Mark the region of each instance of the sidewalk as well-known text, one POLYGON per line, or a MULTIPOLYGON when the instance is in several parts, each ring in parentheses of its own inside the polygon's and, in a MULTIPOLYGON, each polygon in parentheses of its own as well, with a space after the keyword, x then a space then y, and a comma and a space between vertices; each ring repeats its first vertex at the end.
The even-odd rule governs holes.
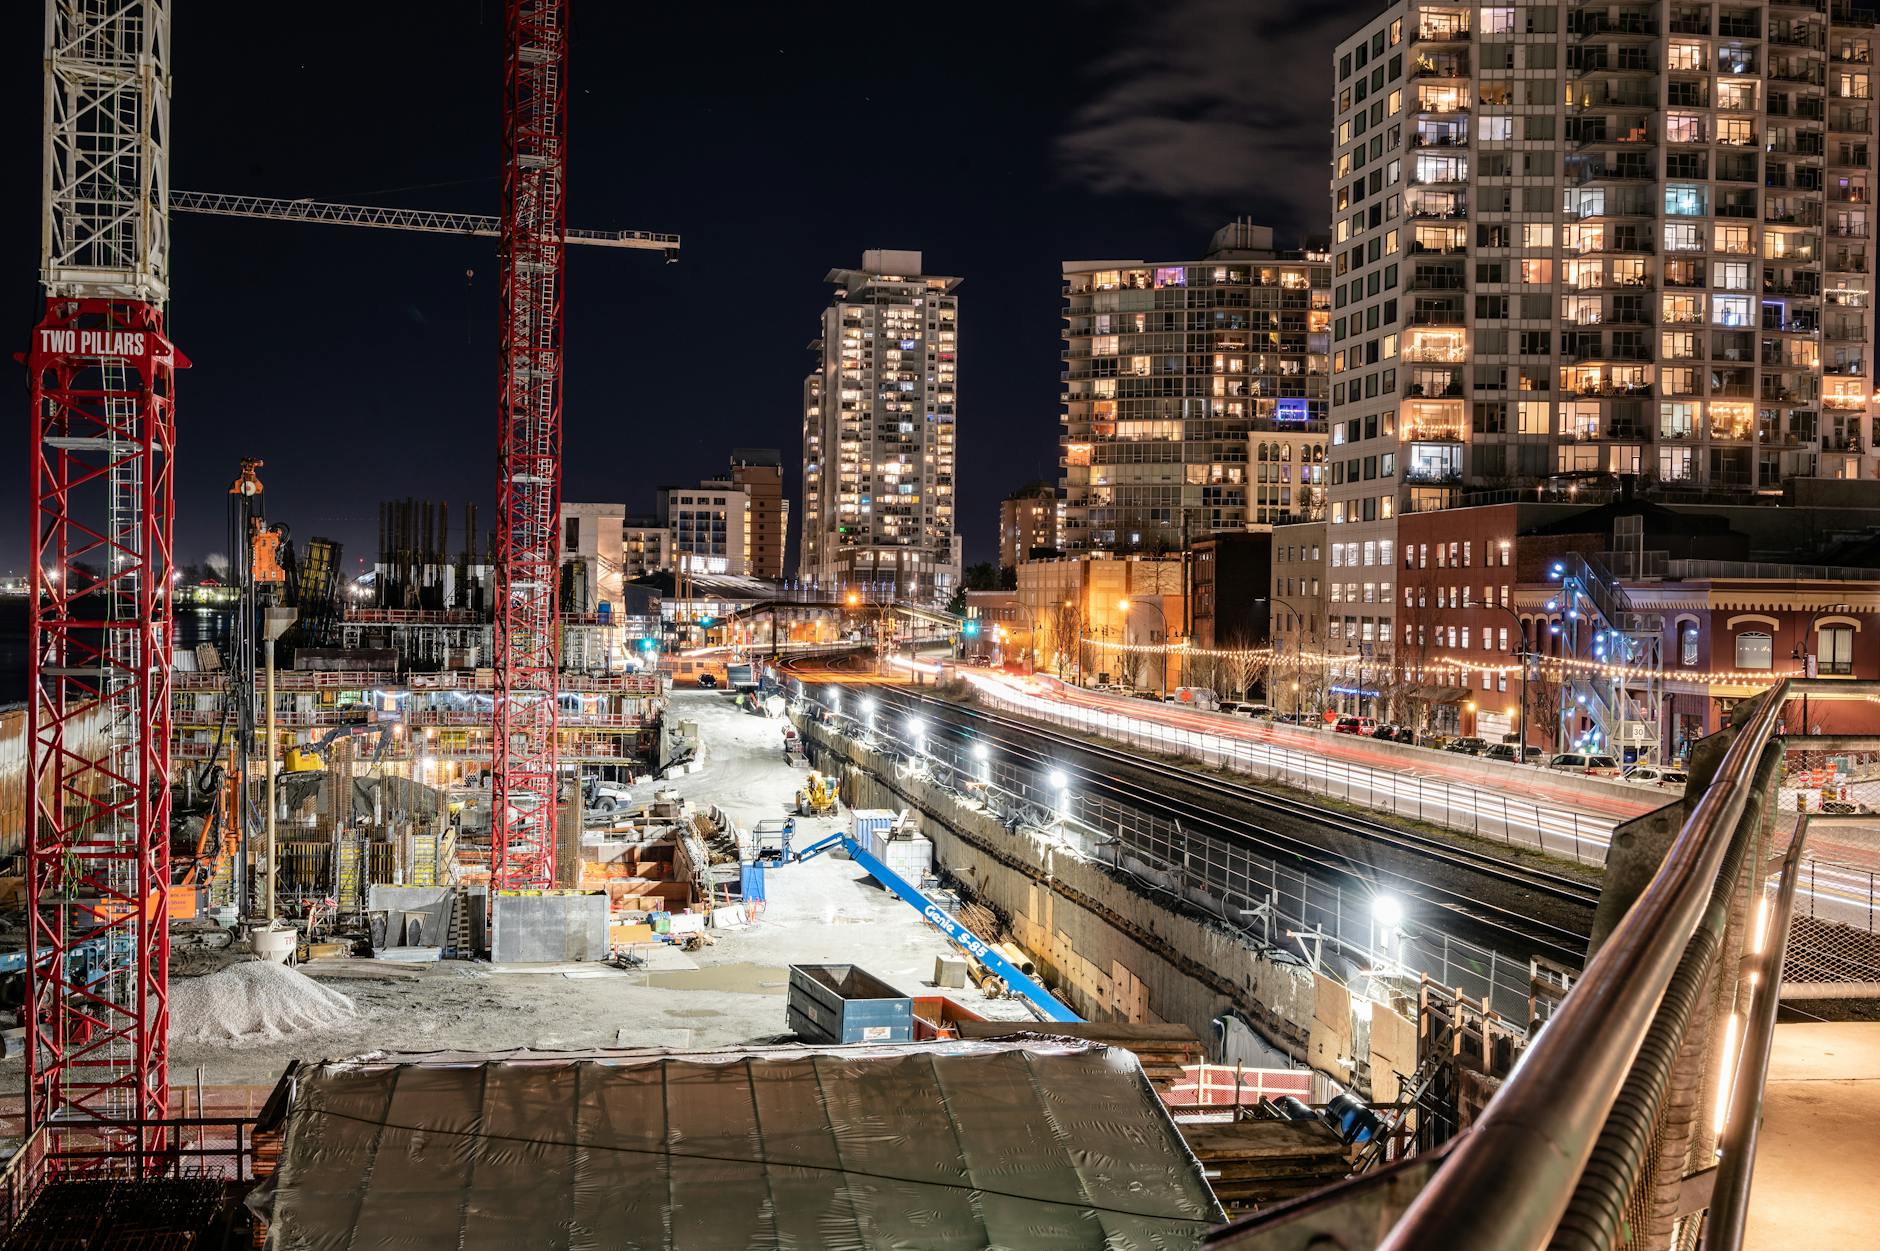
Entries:
POLYGON ((1744 1244, 1746 1251, 1851 1251, 1874 1246, 1880 1223, 1880 1182, 1875 1182, 1871 1146, 1880 1117, 1880 1022, 1780 1024, 1776 1026, 1744 1244))

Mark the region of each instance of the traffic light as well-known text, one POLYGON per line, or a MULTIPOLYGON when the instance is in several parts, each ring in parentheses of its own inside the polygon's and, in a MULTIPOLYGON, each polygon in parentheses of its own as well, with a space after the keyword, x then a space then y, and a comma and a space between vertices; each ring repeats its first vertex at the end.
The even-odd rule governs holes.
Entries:
POLYGON ((980 631, 980 623, 975 619, 969 619, 964 622, 962 626, 962 633, 967 636, 977 636, 980 631))

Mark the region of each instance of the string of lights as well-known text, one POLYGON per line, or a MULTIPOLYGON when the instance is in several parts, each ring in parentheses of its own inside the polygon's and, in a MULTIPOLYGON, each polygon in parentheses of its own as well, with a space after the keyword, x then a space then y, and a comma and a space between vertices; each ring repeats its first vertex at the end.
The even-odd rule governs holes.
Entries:
MULTIPOLYGON (((1531 663, 1541 674, 1557 676, 1569 671, 1615 679, 1643 679, 1654 674, 1672 680, 1720 685, 1767 687, 1787 679, 1806 676, 1802 670, 1763 671, 1674 669, 1656 670, 1649 667, 1593 659, 1535 654, 1531 663)), ((1361 658, 1353 652, 1282 652, 1267 648, 1245 649, 1214 649, 1197 647, 1188 642, 1164 643, 1124 643, 1085 635, 1081 641, 1090 647, 1132 655, 1174 655, 1230 661, 1269 661, 1277 664, 1298 663, 1339 668, 1357 667, 1361 658)), ((1481 663, 1445 657, 1422 660, 1408 670, 1420 678, 1432 674, 1447 676, 1487 675, 1492 677, 1520 675, 1523 667, 1520 663, 1481 663)))

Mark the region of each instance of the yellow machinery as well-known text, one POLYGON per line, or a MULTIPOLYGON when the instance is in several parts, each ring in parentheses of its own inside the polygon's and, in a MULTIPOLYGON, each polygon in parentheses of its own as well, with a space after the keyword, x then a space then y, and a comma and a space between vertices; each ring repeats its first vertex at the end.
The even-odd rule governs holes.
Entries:
POLYGON ((806 777, 804 787, 796 792, 795 812, 799 815, 806 816, 835 814, 838 809, 836 789, 834 782, 817 771, 811 771, 806 777))

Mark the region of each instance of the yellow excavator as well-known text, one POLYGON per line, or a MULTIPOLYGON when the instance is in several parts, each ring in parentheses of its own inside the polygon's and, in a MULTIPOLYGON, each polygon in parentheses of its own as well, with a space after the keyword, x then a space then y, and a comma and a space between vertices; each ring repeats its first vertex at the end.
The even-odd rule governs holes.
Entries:
POLYGON ((795 813, 802 816, 833 815, 839 810, 835 782, 817 771, 811 771, 806 777, 804 787, 798 790, 795 797, 795 813))

